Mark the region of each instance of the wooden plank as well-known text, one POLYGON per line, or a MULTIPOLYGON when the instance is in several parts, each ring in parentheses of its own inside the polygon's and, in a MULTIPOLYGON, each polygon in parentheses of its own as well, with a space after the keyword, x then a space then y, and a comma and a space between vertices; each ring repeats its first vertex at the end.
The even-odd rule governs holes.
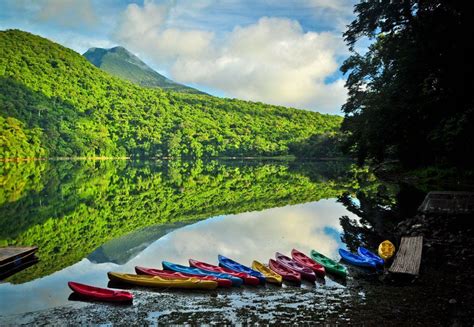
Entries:
POLYGON ((29 247, 16 247, 10 246, 12 247, 1 247, 0 250, 0 265, 3 265, 7 263, 15 260, 24 256, 35 252, 39 248, 35 246, 29 247))
POLYGON ((423 240, 423 236, 416 236, 412 237, 402 237, 399 249, 395 257, 394 261, 392 265, 389 269, 389 272, 394 273, 417 275, 419 274, 422 252, 423 240))

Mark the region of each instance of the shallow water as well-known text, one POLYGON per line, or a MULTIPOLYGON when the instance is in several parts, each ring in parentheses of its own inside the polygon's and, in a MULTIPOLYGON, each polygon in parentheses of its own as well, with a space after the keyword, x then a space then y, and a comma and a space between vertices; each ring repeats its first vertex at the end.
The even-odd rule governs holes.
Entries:
MULTIPOLYGON (((347 191, 348 178, 341 178, 341 173, 347 172, 349 166, 340 163, 294 164, 283 162, 196 162, 192 163, 115 161, 67 162, 3 163, 2 169, 3 193, 0 193, 0 244, 39 245, 39 263, 7 279, 0 286, 0 315, 6 316, 64 306, 82 306, 80 302, 67 301, 70 291, 66 285, 69 280, 106 287, 108 283, 107 271, 133 272, 136 265, 161 268, 161 261, 166 260, 183 264, 190 258, 213 263, 217 263, 217 254, 222 254, 248 265, 255 259, 265 263, 278 251, 289 254, 293 247, 307 253, 313 248, 338 259, 337 248, 346 246, 341 243, 341 215, 358 220, 337 198, 347 191)), ((336 286, 329 280, 326 286, 336 286)))

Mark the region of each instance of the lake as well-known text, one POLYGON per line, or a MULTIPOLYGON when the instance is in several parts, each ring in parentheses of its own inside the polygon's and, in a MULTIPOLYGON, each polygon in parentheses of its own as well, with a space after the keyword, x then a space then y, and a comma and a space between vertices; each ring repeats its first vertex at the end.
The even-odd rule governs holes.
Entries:
MULTIPOLYGON (((0 245, 39 245, 38 263, 6 279, 0 286, 0 315, 14 321, 15 315, 61 307, 80 307, 87 304, 67 300, 71 292, 67 286, 69 280, 104 287, 108 286, 107 271, 134 272, 134 265, 161 268, 161 261, 166 260, 186 265, 189 257, 215 264, 219 253, 248 265, 255 259, 265 263, 278 251, 288 255, 293 247, 306 253, 315 249, 337 259, 339 247, 352 249, 361 244, 376 245, 388 226, 372 218, 375 209, 383 211, 395 203, 394 196, 401 187, 380 183, 366 170, 353 168, 350 163, 341 161, 308 163, 302 162, 221 160, 189 162, 183 161, 79 160, 75 161, 40 161, 20 163, 1 163, 0 224, 0 245)), ((327 278, 324 284, 314 286, 303 284, 304 297, 312 292, 324 296, 354 292, 339 281, 327 278)), ((285 286, 281 289, 270 288, 276 297, 293 293, 295 288, 285 286)), ((237 290, 243 299, 259 291, 243 288, 237 290)))

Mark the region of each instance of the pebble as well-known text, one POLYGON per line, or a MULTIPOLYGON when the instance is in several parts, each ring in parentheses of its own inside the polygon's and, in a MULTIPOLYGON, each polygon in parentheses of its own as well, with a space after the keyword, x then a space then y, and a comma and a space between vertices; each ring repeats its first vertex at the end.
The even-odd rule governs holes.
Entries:
POLYGON ((449 304, 455 304, 458 302, 453 298, 449 300, 449 304))

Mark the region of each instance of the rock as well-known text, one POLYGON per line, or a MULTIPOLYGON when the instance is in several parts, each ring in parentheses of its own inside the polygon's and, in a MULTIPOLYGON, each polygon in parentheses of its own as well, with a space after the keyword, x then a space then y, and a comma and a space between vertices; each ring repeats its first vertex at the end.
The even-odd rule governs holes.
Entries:
POLYGON ((417 229, 422 227, 422 224, 416 224, 412 226, 412 229, 417 229))
POLYGON ((449 304, 455 304, 458 302, 453 298, 449 300, 449 304))

